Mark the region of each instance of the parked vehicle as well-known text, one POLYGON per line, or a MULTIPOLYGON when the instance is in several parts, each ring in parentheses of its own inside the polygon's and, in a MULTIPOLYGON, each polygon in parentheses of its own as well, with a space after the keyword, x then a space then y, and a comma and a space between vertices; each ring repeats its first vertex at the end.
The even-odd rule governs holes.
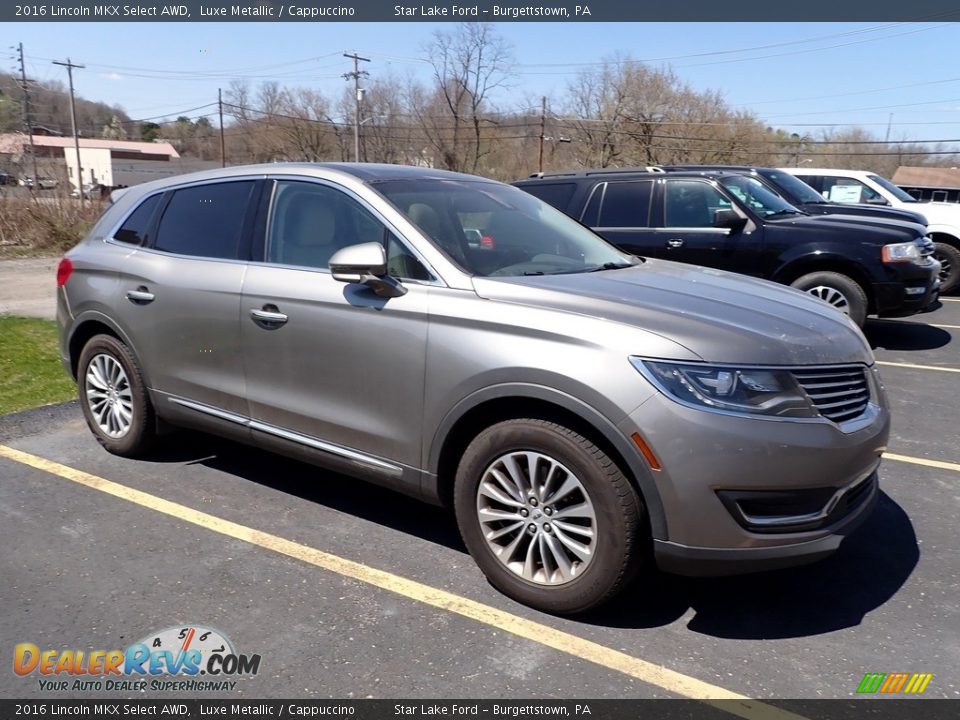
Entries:
POLYGON ((872 172, 865 171, 807 168, 780 168, 781 171, 799 178, 828 200, 849 205, 857 203, 866 205, 908 210, 922 213, 929 222, 929 232, 935 244, 935 257, 941 264, 941 293, 952 292, 960 288, 960 206, 955 203, 918 201, 888 180, 872 172))
POLYGON ((15 176, 7 173, 0 172, 0 186, 15 186, 18 184, 17 180, 15 176))
POLYGON ((539 175, 515 184, 589 226, 626 252, 737 272, 786 284, 829 302, 862 326, 867 316, 895 317, 913 314, 930 306, 938 298, 939 264, 931 258, 933 249, 923 226, 888 220, 859 221, 846 217, 809 217, 766 188, 759 180, 739 172, 673 172, 627 169, 539 175))
POLYGON ((28 176, 21 179, 20 184, 23 186, 32 188, 36 185, 37 188, 42 190, 47 189, 55 189, 59 183, 57 179, 49 177, 40 177, 36 182, 32 176, 28 176))
POLYGON ((153 182, 120 192, 87 237, 61 260, 57 273, 60 346, 64 366, 78 382, 83 415, 96 439, 110 452, 135 457, 172 424, 218 433, 453 508, 467 549, 493 584, 511 597, 547 611, 572 614, 600 604, 623 587, 651 554, 662 569, 689 574, 722 574, 811 562, 832 553, 869 512, 878 497, 877 469, 889 435, 889 410, 870 347, 851 320, 814 298, 779 285, 710 269, 630 256, 548 205, 515 188, 479 178, 423 168, 358 164, 275 164, 224 169, 153 182), (471 245, 466 230, 492 240, 471 245))

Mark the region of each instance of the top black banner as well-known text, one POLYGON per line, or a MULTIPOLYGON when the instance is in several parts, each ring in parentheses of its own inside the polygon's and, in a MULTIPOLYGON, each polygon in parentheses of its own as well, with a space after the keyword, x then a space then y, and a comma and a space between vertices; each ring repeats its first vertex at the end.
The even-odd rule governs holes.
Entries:
MULTIPOLYGON (((734 3, 719 3, 714 0, 689 0, 679 3, 645 0, 543 0, 461 0, 455 3, 444 0, 422 4, 406 0, 224 0, 183 0, 168 3, 145 0, 115 4, 85 0, 40 1, 31 3, 2 3, 0 21, 53 22, 206 22, 381 22, 385 21, 484 22, 737 21, 864 21, 956 22, 960 19, 960 8, 950 0, 844 0, 806 0, 802 2, 772 2, 768 0, 740 0, 734 3)), ((723 28, 718 28, 718 34, 727 33, 723 28)))

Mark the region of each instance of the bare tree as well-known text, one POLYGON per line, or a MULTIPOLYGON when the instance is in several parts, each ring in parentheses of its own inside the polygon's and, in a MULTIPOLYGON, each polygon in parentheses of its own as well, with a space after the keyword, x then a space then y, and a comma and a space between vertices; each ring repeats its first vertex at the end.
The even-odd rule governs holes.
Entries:
POLYGON ((489 145, 484 141, 483 130, 490 118, 484 115, 489 109, 491 92, 507 85, 513 64, 512 47, 497 34, 493 25, 486 23, 464 23, 452 31, 436 31, 424 50, 433 69, 434 86, 430 91, 415 85, 409 94, 410 105, 442 166, 457 171, 476 172, 483 157, 489 153, 489 145))

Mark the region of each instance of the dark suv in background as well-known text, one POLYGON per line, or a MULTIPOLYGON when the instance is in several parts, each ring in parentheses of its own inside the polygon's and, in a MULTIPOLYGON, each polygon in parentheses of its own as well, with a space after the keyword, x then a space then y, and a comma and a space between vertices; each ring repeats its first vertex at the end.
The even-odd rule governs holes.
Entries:
POLYGON ((923 225, 883 219, 858 221, 849 217, 809 216, 789 203, 759 180, 741 171, 664 171, 660 169, 607 169, 538 175, 514 184, 567 213, 627 252, 737 272, 780 282, 810 293, 834 305, 862 326, 867 315, 890 317, 911 315, 935 303, 939 292, 939 264, 932 258, 933 246, 923 225))

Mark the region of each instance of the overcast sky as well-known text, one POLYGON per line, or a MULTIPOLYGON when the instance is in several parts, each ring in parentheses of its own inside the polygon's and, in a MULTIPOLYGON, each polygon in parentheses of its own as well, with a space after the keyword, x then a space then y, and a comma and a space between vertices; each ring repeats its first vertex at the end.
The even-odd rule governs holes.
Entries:
MULTIPOLYGON (((890 139, 960 139, 960 34, 957 23, 729 23, 568 23, 498 23, 495 29, 513 45, 517 66, 513 88, 495 98, 504 110, 538 103, 540 95, 547 95, 557 113, 568 80, 584 68, 618 52, 658 65, 668 64, 695 89, 719 89, 732 106, 753 111, 769 125, 803 133, 815 133, 818 125, 865 125, 882 139, 890 122, 890 139)), ((231 78, 244 78, 254 85, 268 79, 339 94, 345 84, 342 74, 353 68, 342 53, 354 51, 373 60, 363 66, 374 76, 427 76, 423 47, 436 29, 453 29, 453 24, 407 23, 7 23, 2 29, 7 70, 15 67, 14 55, 5 46, 23 42, 29 75, 38 80, 66 79, 66 69, 50 64, 54 58, 87 65, 75 73, 76 90, 86 98, 121 105, 134 119, 210 113, 211 109, 189 110, 216 101, 218 87, 228 87, 231 78)))

